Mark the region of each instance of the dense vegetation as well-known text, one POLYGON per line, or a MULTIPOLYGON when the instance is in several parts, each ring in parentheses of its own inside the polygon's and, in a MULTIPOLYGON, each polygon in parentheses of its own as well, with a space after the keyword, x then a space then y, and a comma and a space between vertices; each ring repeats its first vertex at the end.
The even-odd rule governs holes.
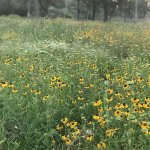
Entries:
POLYGON ((0 3, 0 15, 4 15, 15 14, 22 16, 35 17, 42 17, 46 16, 51 18, 55 18, 60 17, 81 19, 88 20, 100 20, 109 21, 113 18, 123 18, 125 22, 127 20, 132 19, 136 20, 145 18, 148 14, 150 9, 150 0, 1 0, 0 3))
POLYGON ((150 150, 150 53, 150 23, 129 23, 123 24, 120 22, 105 23, 99 22, 88 22, 58 19, 54 20, 34 19, 35 20, 25 19, 15 16, 8 17, 0 17, 0 150, 28 150, 32 149, 37 150, 55 149, 74 150, 80 149, 85 150, 107 149, 108 150, 150 150))

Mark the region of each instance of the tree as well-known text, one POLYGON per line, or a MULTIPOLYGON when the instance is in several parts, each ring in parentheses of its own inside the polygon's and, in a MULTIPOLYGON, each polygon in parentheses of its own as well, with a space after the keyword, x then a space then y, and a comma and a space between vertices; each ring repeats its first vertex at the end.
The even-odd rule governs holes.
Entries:
POLYGON ((135 0, 135 14, 134 17, 136 23, 138 19, 138 0, 135 0))
POLYGON ((80 0, 77 0, 77 20, 79 20, 80 16, 80 0))

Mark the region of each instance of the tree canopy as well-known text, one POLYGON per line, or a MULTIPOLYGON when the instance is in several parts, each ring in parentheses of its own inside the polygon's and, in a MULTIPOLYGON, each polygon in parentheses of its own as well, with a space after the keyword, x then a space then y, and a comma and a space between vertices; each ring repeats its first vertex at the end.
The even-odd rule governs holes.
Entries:
POLYGON ((146 15, 150 8, 150 0, 1 0, 0 3, 0 15, 4 15, 15 14, 22 16, 35 17, 40 17, 47 16, 52 18, 59 17, 73 18, 89 20, 100 20, 109 21, 114 17, 120 17, 124 19, 124 20, 128 19, 132 19, 145 18, 146 15))

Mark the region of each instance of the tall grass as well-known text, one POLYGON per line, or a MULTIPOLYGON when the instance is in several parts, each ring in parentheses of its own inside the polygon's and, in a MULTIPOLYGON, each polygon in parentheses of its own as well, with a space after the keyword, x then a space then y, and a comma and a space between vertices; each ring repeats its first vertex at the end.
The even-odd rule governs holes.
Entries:
POLYGON ((0 19, 0 150, 27 150, 32 149, 36 150, 55 149, 74 150, 81 149, 86 150, 90 149, 125 150, 149 150, 150 146, 150 71, 150 30, 149 23, 136 23, 138 24, 128 23, 124 24, 119 22, 106 23, 98 22, 88 22, 58 19, 52 20, 47 19, 32 20, 15 16, 4 17, 3 15, 0 19))

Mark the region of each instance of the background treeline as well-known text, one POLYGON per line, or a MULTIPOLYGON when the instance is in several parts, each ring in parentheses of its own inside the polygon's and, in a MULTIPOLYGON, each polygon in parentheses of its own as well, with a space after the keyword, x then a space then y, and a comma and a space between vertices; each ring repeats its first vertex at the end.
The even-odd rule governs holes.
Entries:
POLYGON ((100 20, 109 21, 113 18, 122 18, 125 20, 130 19, 134 19, 136 20, 140 18, 145 18, 149 10, 149 6, 150 2, 149 0, 0 0, 0 15, 4 15, 15 14, 22 16, 33 17, 41 17, 46 16, 52 18, 60 17, 71 18, 81 19, 88 20, 100 20))

